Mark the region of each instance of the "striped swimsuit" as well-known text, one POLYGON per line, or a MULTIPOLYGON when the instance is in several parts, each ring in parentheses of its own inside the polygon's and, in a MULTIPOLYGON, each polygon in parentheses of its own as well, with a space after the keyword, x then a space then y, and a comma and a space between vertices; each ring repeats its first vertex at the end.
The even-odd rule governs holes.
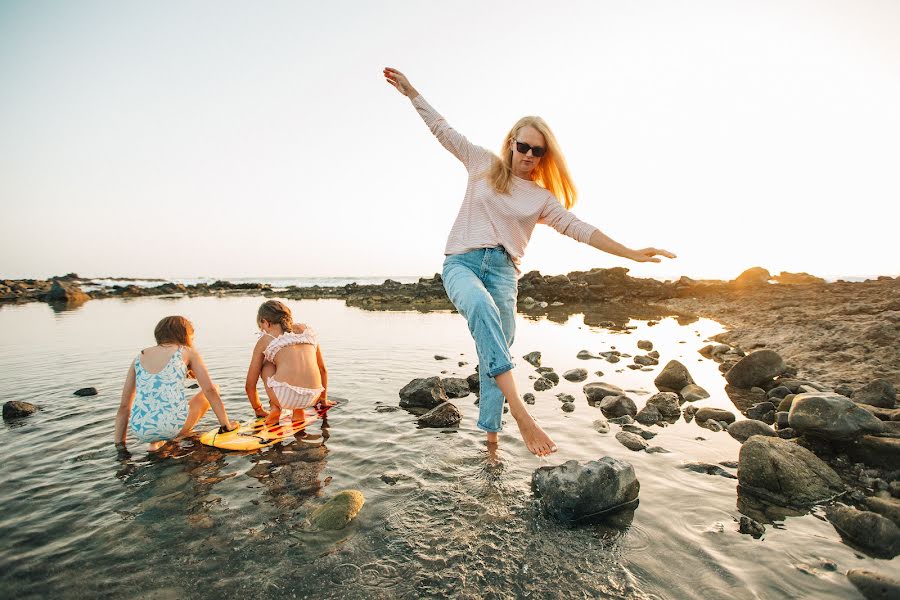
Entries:
MULTIPOLYGON (((282 408, 291 409, 304 409, 312 406, 324 390, 324 387, 306 388, 279 381, 271 376, 265 382, 273 392, 282 408)), ((280 350, 288 346, 298 344, 309 344, 315 346, 319 345, 317 335, 311 327, 307 326, 302 333, 284 333, 277 337, 264 333, 273 339, 263 352, 266 361, 273 363, 276 355, 280 350)))

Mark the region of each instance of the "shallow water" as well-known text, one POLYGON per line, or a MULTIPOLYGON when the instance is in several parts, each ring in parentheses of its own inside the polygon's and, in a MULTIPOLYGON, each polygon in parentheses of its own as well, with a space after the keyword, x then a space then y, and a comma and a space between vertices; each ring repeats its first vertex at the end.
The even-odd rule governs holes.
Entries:
MULTIPOLYGON (((112 444, 113 422, 125 373, 138 350, 151 344, 154 323, 167 314, 186 314, 197 327, 197 341, 233 419, 252 416, 243 393, 243 378, 255 336, 254 314, 261 298, 247 297, 96 299, 74 311, 55 312, 44 303, 0 307, 0 397, 37 403, 43 409, 30 417, 0 426, 0 586, 5 597, 124 597, 177 598, 215 593, 223 596, 381 598, 449 595, 465 597, 755 598, 861 598, 843 574, 856 566, 891 572, 899 563, 866 558, 842 543, 833 528, 815 513, 769 525, 762 540, 737 533, 736 480, 677 469, 682 462, 736 460, 739 444, 724 433, 713 433, 682 421, 662 429, 650 443, 670 450, 669 454, 632 453, 614 440, 618 425, 602 436, 590 424, 602 414, 587 404, 579 384, 565 381, 538 396, 532 411, 561 448, 548 462, 529 456, 511 418, 502 437, 499 465, 487 460, 482 434, 475 427, 474 395, 454 401, 465 416, 458 430, 416 429, 415 417, 402 410, 377 413, 376 406, 398 406, 397 391, 411 379, 439 374, 466 376, 474 371, 475 349, 459 314, 366 312, 335 301, 290 302, 298 320, 316 325, 329 369, 331 395, 346 399, 304 436, 254 454, 224 453, 189 440, 160 456, 149 456, 135 443, 130 458, 118 456, 112 444), (530 489, 531 472, 539 465, 596 459, 607 454, 631 462, 641 483, 640 504, 629 525, 565 528, 538 515, 530 489), (361 489, 367 501, 356 520, 339 532, 314 532, 304 517, 339 489, 361 489), (576 411, 565 414, 555 396, 562 391, 576 396, 576 411), (96 385, 100 395, 79 399, 73 390, 96 385), (400 476, 395 485, 384 483, 382 474, 400 476)), ((585 366, 592 374, 587 381, 608 381, 632 392, 639 407, 653 391, 653 372, 634 371, 605 361, 575 359, 578 350, 636 352, 638 339, 652 339, 662 363, 679 358, 713 397, 698 404, 732 409, 715 363, 700 359, 697 350, 722 327, 705 319, 684 326, 669 318, 652 327, 638 320, 629 334, 586 326, 580 314, 560 322, 518 316, 514 355, 540 349, 544 365, 562 371, 585 366)), ((522 392, 531 391, 533 370, 521 359, 514 373, 522 392)), ((216 426, 210 412, 197 429, 216 426)))

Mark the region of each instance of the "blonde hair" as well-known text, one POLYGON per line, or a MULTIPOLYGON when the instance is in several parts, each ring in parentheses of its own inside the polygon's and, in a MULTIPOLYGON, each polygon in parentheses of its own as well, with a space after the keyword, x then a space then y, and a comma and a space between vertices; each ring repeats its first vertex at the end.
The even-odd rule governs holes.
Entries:
POLYGON ((272 324, 278 324, 282 329, 284 333, 289 333, 292 331, 293 323, 291 311, 286 305, 279 301, 275 300, 268 300, 258 308, 257 321, 258 326, 264 319, 272 324))
POLYGON ((552 193, 567 210, 573 207, 577 199, 577 192, 569 174, 565 160, 554 135, 544 120, 537 116, 525 116, 518 121, 506 136, 502 145, 499 159, 495 158, 486 176, 492 187, 499 193, 508 194, 512 177, 512 151, 510 142, 515 141, 520 129, 530 125, 544 136, 546 147, 546 152, 533 171, 533 181, 552 193))

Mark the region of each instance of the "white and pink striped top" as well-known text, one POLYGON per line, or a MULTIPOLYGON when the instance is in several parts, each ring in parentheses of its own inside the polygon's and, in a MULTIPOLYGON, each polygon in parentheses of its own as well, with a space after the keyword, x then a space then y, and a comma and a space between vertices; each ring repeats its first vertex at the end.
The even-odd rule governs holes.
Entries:
POLYGON ((445 249, 445 255, 459 254, 476 249, 503 246, 512 259, 518 273, 521 259, 536 224, 545 224, 582 243, 588 243, 596 227, 579 220, 574 214, 564 208, 552 193, 531 181, 514 176, 509 195, 497 193, 485 176, 496 156, 488 150, 471 143, 461 134, 448 125, 445 119, 430 106, 421 94, 412 100, 413 106, 442 145, 463 163, 468 172, 468 181, 465 195, 457 217, 450 232, 445 249))

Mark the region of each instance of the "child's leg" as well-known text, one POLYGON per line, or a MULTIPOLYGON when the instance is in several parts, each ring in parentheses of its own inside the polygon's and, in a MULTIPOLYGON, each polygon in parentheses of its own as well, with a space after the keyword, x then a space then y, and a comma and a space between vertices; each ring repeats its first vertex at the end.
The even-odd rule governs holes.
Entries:
MULTIPOLYGON (((184 425, 177 437, 182 437, 190 434, 193 429, 210 407, 209 403, 203 392, 199 392, 190 400, 188 414, 184 425)), ((218 386, 216 388, 218 392, 218 386)))
POLYGON ((261 378, 263 382, 266 393, 270 403, 270 408, 269 413, 265 421, 266 425, 273 425, 279 422, 281 412, 281 406, 274 392, 268 385, 268 379, 275 374, 276 368, 274 364, 270 362, 265 362, 261 371, 261 378))

